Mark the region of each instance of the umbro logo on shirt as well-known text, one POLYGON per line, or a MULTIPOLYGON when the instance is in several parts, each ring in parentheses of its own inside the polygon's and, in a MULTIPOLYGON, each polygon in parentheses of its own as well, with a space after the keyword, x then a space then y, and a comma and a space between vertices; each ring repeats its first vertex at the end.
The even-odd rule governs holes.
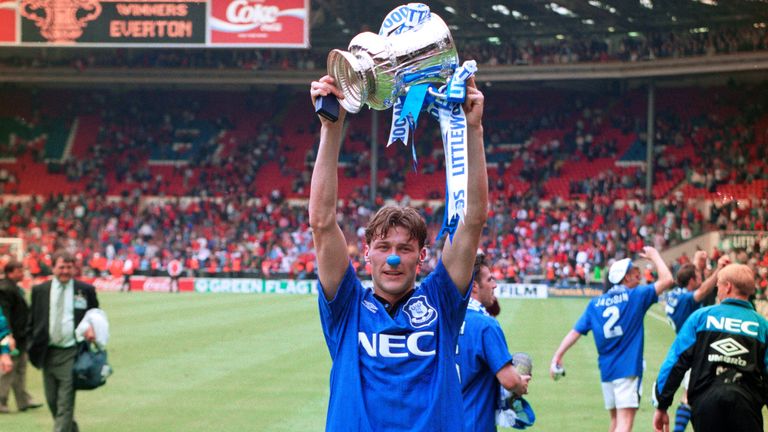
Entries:
POLYGON ((371 312, 373 313, 377 313, 378 309, 378 307, 373 303, 367 300, 362 300, 362 305, 371 312))
POLYGON ((710 346, 717 351, 726 356, 732 357, 733 356, 744 354, 749 352, 747 349, 732 338, 728 338, 726 339, 720 340, 713 343, 710 346))
POLYGON ((735 365, 742 367, 747 366, 747 361, 740 357, 736 357, 750 352, 749 350, 732 338, 727 338, 715 342, 709 345, 711 348, 720 353, 721 354, 709 354, 707 358, 709 362, 716 363, 723 363, 735 365))

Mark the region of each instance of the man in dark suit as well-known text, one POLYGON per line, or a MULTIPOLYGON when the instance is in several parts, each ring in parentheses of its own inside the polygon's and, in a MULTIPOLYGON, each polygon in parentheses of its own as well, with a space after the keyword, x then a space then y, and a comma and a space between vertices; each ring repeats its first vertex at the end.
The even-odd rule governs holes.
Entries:
MULTIPOLYGON (((54 420, 54 432, 77 432, 78 428, 74 418, 75 391, 73 383, 73 367, 77 352, 75 334, 75 329, 83 318, 87 310, 99 307, 95 287, 73 279, 75 268, 74 256, 64 252, 57 252, 53 257, 53 279, 32 287, 31 313, 28 325, 31 342, 28 350, 30 362, 37 368, 42 370, 46 401, 54 420)), ((84 337, 91 342, 94 338, 93 329, 89 329, 84 337)))
POLYGON ((27 349, 27 325, 29 313, 29 307, 25 299, 24 291, 17 284, 23 279, 23 265, 19 262, 14 260, 7 263, 4 267, 5 279, 0 282, 0 308, 7 319, 18 354, 13 355, 13 370, 9 373, 0 376, 0 413, 9 413, 8 398, 11 388, 15 395, 17 408, 22 411, 32 408, 38 408, 43 405, 36 402, 26 390, 27 349))

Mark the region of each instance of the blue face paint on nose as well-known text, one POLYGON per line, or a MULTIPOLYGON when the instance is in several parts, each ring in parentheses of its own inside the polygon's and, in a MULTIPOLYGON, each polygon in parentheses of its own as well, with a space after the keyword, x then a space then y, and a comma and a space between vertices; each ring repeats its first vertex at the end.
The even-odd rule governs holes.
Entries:
POLYGON ((387 264, 393 267, 394 267, 398 266, 401 262, 401 258, 397 255, 392 255, 388 256, 386 260, 387 264))

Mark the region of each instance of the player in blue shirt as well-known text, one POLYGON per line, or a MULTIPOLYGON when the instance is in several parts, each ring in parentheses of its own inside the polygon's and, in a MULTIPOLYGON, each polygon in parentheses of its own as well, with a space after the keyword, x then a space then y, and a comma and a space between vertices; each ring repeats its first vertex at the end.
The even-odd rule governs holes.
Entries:
MULTIPOLYGON (((466 114, 467 142, 466 166, 468 177, 465 220, 458 228, 451 242, 446 240, 437 267, 415 288, 418 265, 426 258, 426 223, 413 208, 384 207, 375 214, 366 228, 364 255, 371 268, 373 291, 364 289, 349 262, 345 237, 337 221, 338 163, 345 112, 340 108, 339 121, 333 122, 321 117, 321 138, 312 177, 309 207, 309 216, 318 262, 320 318, 327 345, 333 362, 330 377, 330 396, 326 425, 326 431, 421 431, 462 431, 463 421, 461 391, 455 360, 456 345, 466 309, 474 259, 487 214, 488 187, 482 127, 483 96, 470 78, 467 83, 467 99, 463 107, 466 114)), ((311 99, 331 94, 343 98, 332 77, 326 76, 311 84, 311 99)))
POLYGON ((644 247, 644 252, 639 255, 649 260, 657 267, 658 279, 654 284, 640 285, 641 275, 639 269, 627 258, 614 262, 609 271, 608 280, 613 286, 606 293, 592 299, 572 330, 565 336, 553 357, 551 367, 551 373, 554 379, 557 371, 563 370, 562 359, 568 349, 576 343, 582 335, 592 330, 598 353, 598 360, 606 409, 610 412, 610 432, 631 431, 633 426, 634 418, 639 405, 643 369, 644 317, 649 308, 658 301, 658 296, 664 291, 672 287, 674 281, 671 273, 657 250, 651 247, 644 247))
POLYGON ((475 262, 471 296, 462 328, 457 349, 457 364, 461 381, 464 410, 464 432, 483 432, 496 431, 495 412, 498 404, 500 385, 519 396, 526 394, 530 375, 521 376, 513 364, 513 356, 509 352, 504 334, 497 320, 486 311, 486 307, 493 305, 495 300, 494 290, 497 286, 484 255, 478 255, 475 262))
MULTIPOLYGON (((677 333, 689 316, 702 305, 702 301, 712 292, 716 285, 718 271, 731 262, 727 254, 718 259, 718 265, 714 272, 702 284, 702 275, 706 264, 707 254, 703 251, 697 251, 694 257, 694 263, 683 264, 676 274, 677 286, 666 294, 666 305, 665 310, 670 324, 677 333)), ((683 432, 691 417, 691 408, 688 404, 687 393, 689 374, 687 372, 682 384, 684 390, 680 404, 676 411, 676 415, 674 432, 683 432)))

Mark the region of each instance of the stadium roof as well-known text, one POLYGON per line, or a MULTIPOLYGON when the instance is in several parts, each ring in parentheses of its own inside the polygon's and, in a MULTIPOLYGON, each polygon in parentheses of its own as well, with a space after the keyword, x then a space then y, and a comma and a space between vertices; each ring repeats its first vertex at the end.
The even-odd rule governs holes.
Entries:
MULTIPOLYGON (((728 27, 765 26, 768 21, 768 0, 506 0, 476 0, 470 1, 443 0, 424 2, 447 22, 459 46, 465 43, 497 43, 517 39, 546 38, 565 38, 589 35, 640 35, 651 32, 705 32, 712 28, 728 27)), ((345 48, 352 37, 363 31, 377 31, 383 19, 390 10, 406 1, 313 0, 312 37, 314 47, 345 48)))

